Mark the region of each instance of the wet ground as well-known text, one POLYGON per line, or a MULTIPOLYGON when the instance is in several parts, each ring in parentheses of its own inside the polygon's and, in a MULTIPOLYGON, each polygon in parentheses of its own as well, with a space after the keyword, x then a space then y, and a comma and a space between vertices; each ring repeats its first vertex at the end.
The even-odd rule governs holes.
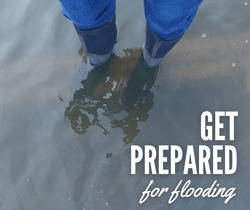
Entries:
POLYGON ((143 67, 140 55, 144 37, 145 25, 142 1, 117 1, 118 42, 115 47, 115 54, 108 64, 93 70, 84 61, 79 41, 71 23, 61 15, 59 2, 50 0, 36 1, 28 0, 12 1, 0 0, 0 127, 0 208, 5 209, 234 209, 250 209, 250 172, 249 155, 250 145, 249 141, 250 131, 250 50, 249 46, 250 36, 250 7, 247 1, 221 0, 204 1, 190 29, 179 43, 167 57, 159 68, 148 70, 143 67), (234 110, 239 112, 235 130, 236 139, 234 145, 238 152, 238 171, 232 175, 183 175, 181 165, 177 169, 177 175, 145 175, 141 169, 136 175, 130 175, 130 145, 135 144, 142 146, 146 144, 155 145, 164 144, 186 146, 203 144, 200 138, 200 115, 205 110, 212 111, 225 110, 234 110), (141 194, 152 178, 155 182, 155 186, 174 188, 180 180, 192 180, 194 186, 208 187, 216 179, 223 187, 237 187, 237 195, 225 205, 223 198, 192 198, 178 199, 170 206, 166 197, 148 199, 143 205, 138 204, 141 194))

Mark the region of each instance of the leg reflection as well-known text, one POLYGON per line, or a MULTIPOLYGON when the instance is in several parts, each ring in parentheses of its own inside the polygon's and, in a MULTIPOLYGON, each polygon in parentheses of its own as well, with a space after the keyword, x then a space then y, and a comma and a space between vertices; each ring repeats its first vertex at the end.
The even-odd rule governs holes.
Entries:
POLYGON ((141 52, 139 49, 133 50, 125 50, 126 57, 120 58, 114 55, 109 62, 92 70, 88 75, 86 80, 82 81, 83 87, 75 92, 73 97, 65 111, 65 116, 70 120, 71 126, 76 133, 82 134, 86 132, 89 127, 94 126, 102 130, 104 135, 108 135, 115 129, 121 129, 123 136, 123 142, 126 144, 132 143, 134 139, 138 134, 140 130, 138 126, 139 122, 144 122, 148 119, 149 113, 153 106, 153 101, 154 95, 151 89, 155 82, 158 72, 158 67, 151 69, 144 68, 141 52))

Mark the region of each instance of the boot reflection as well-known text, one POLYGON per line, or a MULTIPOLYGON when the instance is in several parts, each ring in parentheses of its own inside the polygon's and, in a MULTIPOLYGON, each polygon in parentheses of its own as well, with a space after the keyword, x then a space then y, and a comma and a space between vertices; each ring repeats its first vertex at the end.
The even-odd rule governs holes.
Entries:
POLYGON ((132 143, 134 139, 140 131, 138 125, 139 122, 145 122, 148 118, 150 109, 153 107, 153 101, 154 95, 151 89, 155 82, 158 72, 158 67, 151 69, 144 68, 141 50, 137 49, 130 49, 125 51, 126 56, 122 58, 113 55, 109 62, 90 71, 86 80, 81 81, 83 87, 75 92, 73 97, 65 111, 65 116, 70 120, 72 129, 79 134, 83 134, 92 126, 102 129, 104 135, 108 135, 115 129, 121 129, 123 136, 123 142, 126 144, 132 143))

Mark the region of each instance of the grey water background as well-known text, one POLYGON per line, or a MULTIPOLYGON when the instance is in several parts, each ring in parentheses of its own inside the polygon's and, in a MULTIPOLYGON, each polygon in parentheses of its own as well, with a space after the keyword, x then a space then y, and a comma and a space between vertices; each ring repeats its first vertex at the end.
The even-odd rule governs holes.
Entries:
POLYGON ((235 209, 250 209, 250 145, 249 141, 250 131, 250 51, 249 47, 250 35, 250 6, 247 1, 237 0, 214 0, 204 1, 189 31, 164 61, 161 67, 150 72, 145 70, 140 62, 140 49, 144 41, 145 22, 143 12, 143 2, 138 0, 117 0, 117 12, 118 42, 115 47, 115 56, 100 72, 93 70, 83 62, 79 41, 71 23, 61 15, 59 1, 45 0, 24 0, 14 1, 0 0, 0 189, 0 209, 235 209), (219 176, 209 175, 183 175, 181 164, 177 168, 177 175, 144 175, 141 164, 136 175, 130 175, 130 144, 146 145, 173 144, 183 146, 204 144, 200 138, 200 114, 206 110, 212 111, 223 110, 235 110, 240 112, 236 122, 236 139, 233 144, 238 150, 238 168, 236 174, 219 176), (192 179, 192 186, 207 187, 216 179, 221 186, 237 187, 237 195, 225 206, 223 198, 178 198, 171 206, 167 203, 169 195, 149 199, 142 205, 138 204, 141 194, 152 178, 155 182, 153 186, 174 188, 180 180, 192 179))

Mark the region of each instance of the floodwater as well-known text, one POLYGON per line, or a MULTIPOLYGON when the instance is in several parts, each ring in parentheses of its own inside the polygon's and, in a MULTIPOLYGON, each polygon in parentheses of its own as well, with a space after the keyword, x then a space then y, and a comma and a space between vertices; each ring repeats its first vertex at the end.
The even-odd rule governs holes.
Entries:
MULTIPOLYGON (((190 209, 250 209, 250 144, 249 140, 250 134, 250 43, 250 6, 246 0, 214 0, 204 1, 190 29, 176 47, 172 50, 159 68, 148 70, 143 67, 141 59, 141 47, 144 41, 145 22, 143 12, 143 2, 138 0, 117 0, 117 12, 118 42, 115 47, 113 58, 105 65, 93 70, 84 60, 79 41, 71 23, 61 15, 59 1, 45 0, 24 0, 14 1, 0 0, 0 180, 0 208, 5 209, 190 209), (222 143, 234 145, 238 152, 237 171, 231 175, 183 175, 183 163, 177 166, 175 175, 145 175, 141 163, 137 169, 137 175, 130 175, 130 145, 180 145, 184 150, 187 145, 197 146, 205 143, 200 138, 200 114, 206 111, 238 111, 239 115, 235 122, 235 141, 222 143), (142 191, 146 188, 152 178, 155 187, 168 187, 173 190, 180 180, 191 180, 193 187, 210 187, 214 180, 225 188, 236 187, 236 196, 224 205, 225 198, 179 198, 172 204, 168 203, 169 195, 165 194, 160 197, 149 198, 145 203, 139 204, 142 191)), ((215 142, 209 142, 210 147, 215 142)))

